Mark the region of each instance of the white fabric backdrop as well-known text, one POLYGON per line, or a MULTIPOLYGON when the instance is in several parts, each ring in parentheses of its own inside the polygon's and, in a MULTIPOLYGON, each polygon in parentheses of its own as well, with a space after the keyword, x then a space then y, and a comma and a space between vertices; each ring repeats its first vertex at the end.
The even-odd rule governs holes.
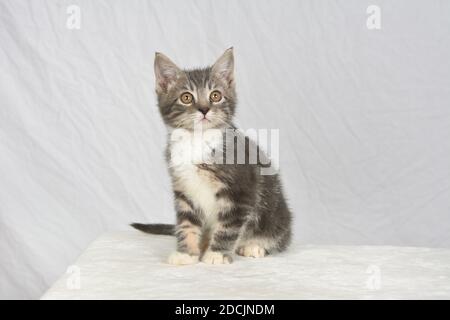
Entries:
POLYGON ((108 230, 125 229, 130 221, 173 222, 174 218, 169 182, 162 155, 165 142, 165 131, 155 105, 153 66, 154 51, 162 51, 181 66, 199 66, 211 63, 230 45, 235 47, 239 109, 236 123, 243 128, 280 128, 282 175, 289 200, 295 214, 295 238, 302 243, 331 244, 363 244, 450 247, 450 15, 450 1, 343 1, 197 1, 90 1, 38 1, 0 0, 0 298, 38 298, 94 238, 108 230), (81 30, 71 30, 66 27, 67 6, 77 4, 81 10, 81 30), (381 30, 368 30, 366 9, 372 3, 381 7, 381 30))

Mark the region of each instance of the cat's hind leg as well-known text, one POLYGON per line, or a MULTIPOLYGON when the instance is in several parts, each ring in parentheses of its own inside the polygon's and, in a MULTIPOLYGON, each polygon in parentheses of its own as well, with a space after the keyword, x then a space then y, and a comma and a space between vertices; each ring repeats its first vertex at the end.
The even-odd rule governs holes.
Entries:
POLYGON ((260 258, 264 257, 276 249, 276 244, 272 240, 266 239, 246 239, 240 241, 236 249, 236 254, 246 257, 260 258))
POLYGON ((242 256, 248 257, 261 258, 266 256, 266 251, 264 248, 257 244, 248 244, 246 245, 238 248, 236 252, 238 254, 242 256))

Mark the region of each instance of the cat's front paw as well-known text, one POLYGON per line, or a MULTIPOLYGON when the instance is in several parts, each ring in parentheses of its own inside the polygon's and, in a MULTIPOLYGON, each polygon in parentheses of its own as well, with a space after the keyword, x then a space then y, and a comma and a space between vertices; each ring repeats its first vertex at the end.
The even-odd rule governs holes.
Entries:
POLYGON ((170 255, 168 259, 168 263, 174 265, 185 265, 194 264, 198 262, 199 260, 198 256, 189 255, 189 254, 176 251, 170 255))
POLYGON ((230 255, 221 253, 221 252, 208 251, 206 252, 205 252, 202 258, 202 262, 209 264, 230 264, 232 263, 232 259, 230 255))
POLYGON ((260 258, 265 256, 266 254, 266 250, 258 245, 254 244, 250 244, 248 245, 243 246, 239 248, 238 247, 237 253, 242 256, 249 257, 260 258))

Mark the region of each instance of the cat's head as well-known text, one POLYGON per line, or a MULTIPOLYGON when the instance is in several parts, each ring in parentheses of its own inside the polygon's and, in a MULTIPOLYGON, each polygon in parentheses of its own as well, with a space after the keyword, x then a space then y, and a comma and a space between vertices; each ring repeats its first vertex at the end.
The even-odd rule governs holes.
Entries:
POLYGON ((201 69, 183 70, 178 67, 167 57, 160 53, 156 53, 154 66, 156 82, 156 91, 158 99, 158 105, 164 122, 171 128, 181 128, 191 130, 200 125, 203 129, 229 127, 235 111, 236 98, 234 82, 234 65, 233 48, 229 48, 212 66, 201 69))

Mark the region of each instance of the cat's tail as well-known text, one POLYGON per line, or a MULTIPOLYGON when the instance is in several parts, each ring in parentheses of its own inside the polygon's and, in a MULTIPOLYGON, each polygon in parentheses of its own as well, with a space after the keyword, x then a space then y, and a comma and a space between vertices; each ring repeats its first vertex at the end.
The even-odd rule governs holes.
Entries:
POLYGON ((150 224, 132 223, 131 226, 140 231, 147 233, 161 235, 174 235, 175 233, 175 226, 171 224, 150 224))

